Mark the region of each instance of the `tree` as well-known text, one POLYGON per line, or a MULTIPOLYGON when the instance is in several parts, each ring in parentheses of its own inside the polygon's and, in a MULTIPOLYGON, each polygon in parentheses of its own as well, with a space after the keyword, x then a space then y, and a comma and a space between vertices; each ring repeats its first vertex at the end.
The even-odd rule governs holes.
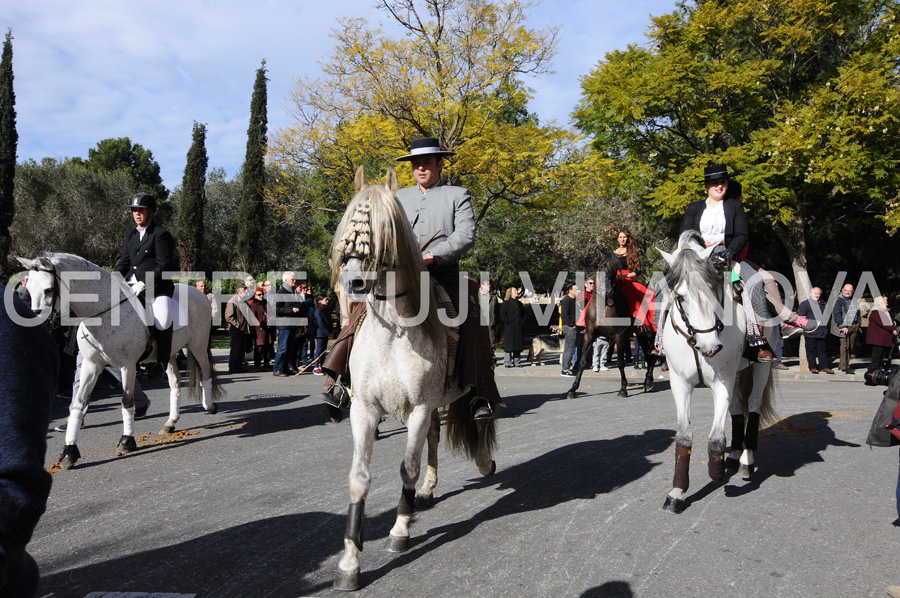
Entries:
POLYGON ((122 170, 128 173, 139 189, 153 194, 159 203, 168 200, 169 192, 162 183, 159 165, 154 159, 151 151, 143 148, 141 144, 133 143, 128 137, 104 139, 97 143, 97 148, 88 148, 88 159, 73 158, 74 163, 81 163, 89 169, 97 171, 113 171, 122 170))
POLYGON ((242 171, 242 192, 239 210, 239 223, 237 239, 237 255, 243 269, 248 272, 252 272, 259 267, 259 248, 260 240, 266 233, 266 218, 265 187, 266 183, 265 154, 267 143, 267 96, 265 59, 257 71, 251 100, 250 119, 247 135, 246 153, 242 171))
POLYGON ((208 160, 205 144, 206 136, 206 126, 195 121, 193 125, 192 144, 187 154, 187 160, 178 207, 178 247, 182 271, 194 271, 205 268, 202 253, 204 245, 204 213, 206 202, 206 175, 208 160))
POLYGON ((12 31, 8 30, 4 41, 0 66, 0 256, 4 256, 0 265, 0 274, 8 273, 10 266, 10 253, 11 243, 10 230, 15 213, 15 200, 14 196, 15 184, 17 144, 18 136, 16 126, 15 97, 13 85, 12 50, 12 31))
MULTIPOLYGON (((327 203, 335 196, 317 197, 310 188, 291 183, 275 188, 271 197, 280 204, 298 203, 336 209, 347 200, 354 170, 363 164, 372 176, 382 176, 386 166, 395 164, 395 157, 406 153, 412 138, 437 137, 443 148, 459 152, 445 167, 443 176, 451 184, 462 184, 472 191, 479 223, 490 208, 502 202, 541 209, 563 198, 552 164, 578 138, 551 123, 543 125, 525 109, 530 94, 517 77, 547 73, 557 44, 557 29, 536 30, 528 28, 526 10, 531 5, 515 0, 382 0, 377 5, 401 31, 395 38, 359 19, 344 19, 333 33, 336 47, 319 80, 301 80, 292 94, 294 123, 277 134, 270 150, 285 176, 302 182, 313 180, 304 173, 314 171, 342 190, 338 205, 327 203)), ((402 184, 412 184, 411 171, 399 169, 402 184)))
POLYGON ((16 172, 15 199, 16 220, 10 230, 12 239, 12 254, 31 257, 48 250, 73 253, 104 267, 112 268, 121 254, 123 237, 134 225, 123 198, 130 198, 137 190, 131 177, 124 171, 93 171, 74 161, 61 162, 46 157, 40 164, 31 159, 18 165, 16 172))
POLYGON ((677 11, 654 19, 648 46, 612 52, 583 81, 583 94, 576 116, 579 127, 592 135, 595 150, 615 160, 619 168, 648 183, 650 203, 665 217, 682 213, 687 203, 703 195, 698 183, 707 160, 724 163, 740 175, 749 216, 773 231, 789 256, 795 276, 809 267, 807 234, 810 226, 824 227, 880 212, 888 226, 900 226, 900 202, 897 198, 900 152, 895 141, 900 128, 898 4, 895 0, 848 0, 836 3, 813 0, 735 0, 724 11, 721 2, 698 0, 693 7, 684 2, 677 11))

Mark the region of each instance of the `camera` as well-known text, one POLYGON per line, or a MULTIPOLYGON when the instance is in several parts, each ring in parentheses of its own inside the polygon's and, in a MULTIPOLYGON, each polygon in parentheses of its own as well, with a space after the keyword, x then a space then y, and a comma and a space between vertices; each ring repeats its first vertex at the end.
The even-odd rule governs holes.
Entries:
POLYGON ((868 367, 864 375, 864 384, 868 386, 888 386, 891 378, 900 370, 900 365, 895 365, 891 367, 878 367, 872 366, 868 367))

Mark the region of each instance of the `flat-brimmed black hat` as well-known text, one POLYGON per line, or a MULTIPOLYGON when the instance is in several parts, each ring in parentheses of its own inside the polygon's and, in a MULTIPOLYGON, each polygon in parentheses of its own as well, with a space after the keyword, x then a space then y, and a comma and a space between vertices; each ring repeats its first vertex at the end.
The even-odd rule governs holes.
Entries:
POLYGON ((414 140, 410 143, 410 153, 406 155, 397 158, 396 161, 409 161, 416 157, 428 155, 435 155, 440 157, 451 156, 455 155, 455 152, 441 149, 438 140, 432 137, 427 138, 422 138, 414 140))
POLYGON ((724 178, 728 179, 730 177, 726 166, 709 162, 704 169, 704 177, 702 181, 699 181, 706 183, 717 179, 724 178))

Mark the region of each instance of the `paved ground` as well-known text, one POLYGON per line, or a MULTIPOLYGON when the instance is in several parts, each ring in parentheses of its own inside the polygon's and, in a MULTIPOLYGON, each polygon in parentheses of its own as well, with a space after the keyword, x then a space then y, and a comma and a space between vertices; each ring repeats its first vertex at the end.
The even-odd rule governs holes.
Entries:
MULTIPOLYGON (((473 463, 444 451, 435 508, 415 514, 410 551, 399 556, 382 550, 400 495, 398 469, 406 439, 403 429, 390 419, 374 449, 360 596, 581 596, 585 597, 680 596, 882 596, 887 585, 900 583, 895 561, 900 529, 894 525, 898 451, 862 446, 883 389, 863 386, 860 376, 830 376, 780 372, 780 421, 762 433, 757 472, 750 483, 734 477, 721 484, 707 483, 705 457, 711 414, 710 393, 699 389, 693 407, 695 442, 688 510, 677 516, 660 510, 672 478, 674 455, 674 407, 666 380, 658 380, 657 392, 616 398, 618 372, 587 373, 578 399, 562 400, 570 381, 558 376, 558 366, 497 370, 499 386, 508 406, 499 423, 498 472, 491 478, 480 478, 473 463)), ((205 598, 329 596, 344 532, 351 444, 349 424, 331 424, 314 397, 323 379, 306 374, 289 380, 265 374, 220 375, 229 394, 216 417, 191 404, 182 417, 180 434, 164 438, 155 434, 165 420, 167 389, 152 383, 150 417, 136 423, 141 450, 126 457, 113 457, 121 426, 117 404, 111 397, 94 401, 79 443, 84 457, 76 469, 56 473, 48 508, 29 547, 44 574, 39 596, 83 598, 93 592, 156 592, 205 598)), ((63 434, 49 432, 48 468, 62 447, 63 434)), ((66 405, 60 400, 54 424, 64 421, 66 405)))

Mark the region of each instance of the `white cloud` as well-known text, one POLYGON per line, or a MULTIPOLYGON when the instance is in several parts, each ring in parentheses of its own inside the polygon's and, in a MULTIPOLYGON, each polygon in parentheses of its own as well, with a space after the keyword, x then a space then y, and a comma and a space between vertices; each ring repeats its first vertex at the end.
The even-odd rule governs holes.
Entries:
MULTIPOLYGON (((180 184, 194 120, 208 124, 207 148, 211 167, 224 167, 230 175, 240 168, 244 156, 250 101, 255 72, 263 58, 268 62, 269 131, 287 125, 287 96, 297 76, 317 76, 320 61, 327 57, 332 45, 329 35, 339 16, 364 16, 372 22, 382 21, 382 14, 372 9, 375 0, 255 0, 158 0, 152 3, 135 3, 112 0, 32 0, 0 5, 0 29, 12 28, 19 155, 19 159, 83 156, 103 138, 128 136, 153 152, 169 189, 180 184)), ((527 82, 536 92, 530 108, 544 120, 552 118, 565 125, 579 97, 579 77, 589 72, 606 51, 643 42, 649 14, 672 11, 674 0, 632 0, 625 14, 620 3, 577 0, 542 3, 532 11, 534 25, 557 24, 564 26, 553 75, 527 82)))

